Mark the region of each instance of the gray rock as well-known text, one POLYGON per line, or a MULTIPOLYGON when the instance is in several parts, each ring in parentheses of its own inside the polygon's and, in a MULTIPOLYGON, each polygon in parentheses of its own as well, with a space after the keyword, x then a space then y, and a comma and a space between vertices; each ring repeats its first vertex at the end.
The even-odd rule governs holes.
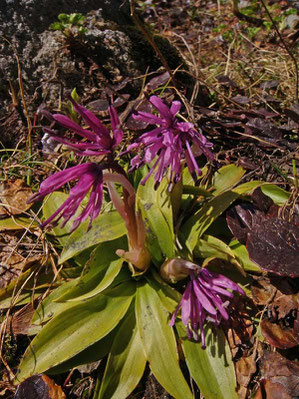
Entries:
MULTIPOLYGON (((128 1, 124 7, 122 0, 0 0, 0 34, 6 37, 14 46, 20 58, 25 93, 29 103, 33 108, 42 101, 52 105, 57 105, 62 88, 70 90, 76 87, 80 95, 87 87, 89 91, 92 84, 98 84, 99 75, 111 82, 118 80, 119 76, 132 78, 144 74, 149 65, 153 70, 161 65, 152 48, 132 22, 129 12, 128 1), (75 13, 88 15, 84 25, 89 29, 82 41, 70 41, 66 44, 62 33, 49 30, 49 26, 56 21, 59 13, 75 13)), ((11 47, 5 41, 0 39, 0 101, 9 104, 10 100, 8 78, 17 86, 17 63, 11 47)), ((159 38, 159 44, 166 47, 170 66, 175 69, 182 61, 175 49, 164 38, 159 38)), ((137 89, 138 81, 134 81, 133 88, 137 89)))

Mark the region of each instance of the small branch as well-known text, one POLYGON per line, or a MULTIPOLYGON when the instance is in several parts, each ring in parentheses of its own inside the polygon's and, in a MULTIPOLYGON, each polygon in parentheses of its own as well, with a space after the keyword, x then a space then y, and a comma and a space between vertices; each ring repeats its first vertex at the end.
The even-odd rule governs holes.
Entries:
POLYGON ((249 16, 246 15, 240 12, 239 10, 238 1, 240 0, 232 0, 233 4, 233 14, 238 18, 241 20, 243 20, 251 24, 253 24, 257 26, 262 26, 264 21, 262 19, 249 16))
POLYGON ((160 59, 164 67, 168 72, 173 81, 174 81, 174 76, 165 58, 160 50, 156 44, 152 36, 147 30, 144 26, 135 12, 135 9, 134 0, 129 0, 131 17, 132 17, 137 27, 139 28, 155 51, 157 55, 160 59))

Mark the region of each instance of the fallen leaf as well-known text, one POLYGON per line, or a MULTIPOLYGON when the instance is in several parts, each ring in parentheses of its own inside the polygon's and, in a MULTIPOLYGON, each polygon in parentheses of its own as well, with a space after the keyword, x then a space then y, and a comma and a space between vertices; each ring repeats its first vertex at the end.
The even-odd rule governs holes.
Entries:
POLYGON ((5 217, 8 215, 17 215, 22 213, 28 210, 31 206, 31 204, 27 204, 27 200, 32 194, 31 188, 26 185, 21 179, 15 180, 10 180, 0 183, 0 217, 5 217))
POLYGON ((275 218, 265 220, 256 228, 248 233, 247 238, 246 246, 251 260, 257 263, 262 268, 269 272, 271 272, 281 276, 288 276, 294 278, 299 276, 298 262, 299 244, 299 229, 296 225, 281 219, 275 218))
POLYGON ((273 383, 269 380, 264 378, 261 382, 260 386, 254 397, 254 399, 292 399, 292 398, 280 383, 273 383))
POLYGON ((265 351, 261 359, 261 373, 265 379, 268 379, 271 383, 276 384, 280 384, 287 392, 291 397, 299 396, 299 362, 297 361, 288 360, 279 353, 277 352, 265 351))
POLYGON ((269 89, 276 88, 278 86, 279 82, 276 80, 272 80, 268 81, 265 81, 260 84, 260 88, 265 89, 269 89))
POLYGON ((263 336, 265 337, 270 344, 280 349, 285 349, 292 348, 298 345, 298 341, 295 336, 293 329, 287 328, 282 328, 279 324, 272 323, 268 320, 265 319, 261 321, 260 325, 263 336))
POLYGON ((65 399, 66 397, 61 387, 57 385, 54 381, 47 376, 45 374, 33 376, 27 379, 18 385, 14 398, 15 399, 65 399))
MULTIPOLYGON (((236 375, 237 381, 241 388, 247 388, 250 382, 252 377, 256 372, 257 368, 254 354, 249 355, 251 356, 246 357, 244 356, 239 359, 235 364, 236 375)), ((240 389, 241 393, 243 390, 240 389)), ((240 398, 240 393, 239 396, 240 398)))
POLYGON ((297 123, 299 123, 299 103, 298 103, 288 108, 290 109, 285 109, 285 114, 289 117, 294 121, 297 123))
POLYGON ((31 302, 30 302, 12 315, 9 320, 8 325, 7 331, 8 333, 12 333, 15 335, 21 334, 25 335, 28 333, 32 318, 35 311, 35 308, 31 302))

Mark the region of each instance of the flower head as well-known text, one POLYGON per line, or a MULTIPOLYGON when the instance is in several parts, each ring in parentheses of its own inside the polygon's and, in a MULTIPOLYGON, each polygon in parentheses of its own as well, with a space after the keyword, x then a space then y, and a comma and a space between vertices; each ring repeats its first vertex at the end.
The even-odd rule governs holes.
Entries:
POLYGON ((109 106, 109 110, 112 134, 110 132, 93 113, 86 108, 78 104, 70 96, 69 98, 75 109, 89 127, 89 129, 85 129, 65 115, 59 114, 52 114, 42 111, 50 120, 56 122, 67 129, 71 130, 85 139, 84 141, 79 141, 76 139, 68 138, 64 136, 59 136, 56 131, 46 127, 43 129, 46 133, 50 134, 52 138, 61 143, 66 145, 73 150, 79 155, 86 156, 84 155, 94 156, 108 154, 122 141, 123 133, 120 127, 120 123, 116 111, 113 106, 109 106))
POLYGON ((90 228, 92 222, 99 214, 102 206, 103 184, 103 175, 101 166, 94 163, 85 163, 56 173, 47 178, 40 186, 39 192, 29 199, 29 201, 36 201, 40 200, 45 196, 55 191, 67 183, 73 180, 78 180, 77 184, 70 190, 69 196, 67 199, 42 225, 42 228, 54 221, 57 222, 62 218, 63 219, 62 227, 74 216, 86 195, 90 192, 90 197, 85 207, 79 216, 74 219, 72 230, 75 230, 83 221, 89 217, 90 220, 88 228, 90 228))
POLYGON ((205 321, 210 321, 218 325, 223 318, 226 322, 229 318, 229 314, 227 308, 230 299, 234 298, 233 290, 243 295, 245 294, 243 290, 238 285, 228 278, 220 274, 212 272, 205 268, 201 268, 199 272, 195 271, 198 266, 193 264, 193 270, 189 270, 191 279, 188 283, 181 300, 170 321, 170 326, 175 325, 175 319, 180 308, 181 310, 182 323, 186 326, 188 338, 198 340, 198 330, 200 330, 201 335, 202 347, 205 348, 205 336, 203 328, 205 321))
POLYGON ((129 146, 126 152, 142 149, 144 156, 136 155, 131 162, 131 171, 151 162, 157 157, 153 165, 148 174, 141 183, 144 184, 150 175, 156 170, 155 177, 156 188, 158 186, 170 167, 170 174, 169 178, 171 186, 181 179, 181 163, 184 159, 191 174, 195 180, 201 173, 195 158, 195 152, 197 156, 203 154, 209 159, 213 160, 213 155, 209 148, 213 146, 203 135, 194 129, 194 124, 187 122, 180 122, 176 116, 180 109, 182 104, 178 101, 173 101, 170 109, 158 96, 151 96, 149 100, 152 105, 156 108, 160 116, 144 112, 139 112, 133 117, 151 124, 156 124, 158 127, 141 135, 137 141, 129 146))

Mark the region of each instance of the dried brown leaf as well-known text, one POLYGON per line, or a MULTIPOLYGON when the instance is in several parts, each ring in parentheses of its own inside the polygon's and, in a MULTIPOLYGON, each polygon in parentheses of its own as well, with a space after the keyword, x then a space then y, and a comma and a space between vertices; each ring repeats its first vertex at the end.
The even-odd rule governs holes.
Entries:
POLYGON ((15 180, 10 180, 0 183, 0 217, 5 217, 8 215, 17 215, 22 213, 28 210, 31 206, 31 204, 27 204, 27 200, 32 194, 31 188, 26 185, 21 179, 15 180))
POLYGON ((43 374, 44 375, 39 375, 33 376, 27 379, 20 384, 19 385, 15 394, 14 399, 27 399, 31 398, 38 399, 65 399, 66 397, 61 387, 57 385, 54 381, 47 376, 43 374))

